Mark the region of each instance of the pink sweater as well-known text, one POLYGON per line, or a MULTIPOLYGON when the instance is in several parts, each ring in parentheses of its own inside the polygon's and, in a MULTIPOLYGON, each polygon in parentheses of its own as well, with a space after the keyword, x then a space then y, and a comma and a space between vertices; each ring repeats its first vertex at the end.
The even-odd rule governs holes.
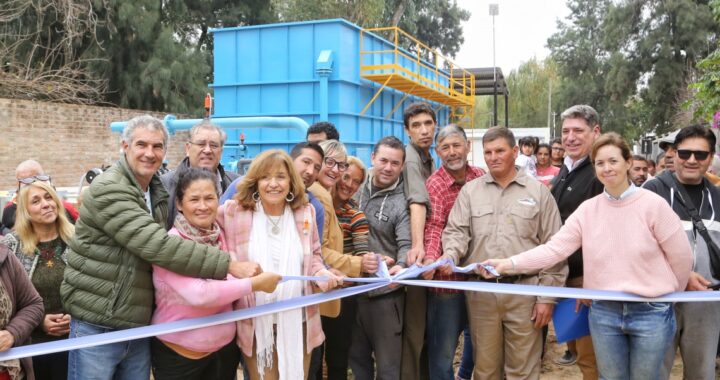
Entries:
MULTIPOLYGON (((156 309, 152 318, 152 324, 212 315, 233 310, 233 302, 252 293, 251 283, 250 279, 237 279, 228 274, 227 281, 201 279, 182 276, 153 264, 153 282, 155 290, 155 297, 156 309)), ((233 340, 236 335, 236 322, 158 336, 161 340, 179 345, 190 350, 200 352, 215 352, 233 340)), ((168 235, 187 238, 174 228, 169 231, 168 235)), ((221 235, 221 249, 226 250, 224 239, 221 235)))
POLYGON ((545 244, 513 257, 517 271, 521 273, 532 273, 565 259, 578 249, 582 248, 584 268, 584 288, 628 292, 647 297, 653 297, 685 289, 693 264, 692 251, 686 234, 677 215, 661 197, 640 187, 635 193, 624 199, 617 201, 611 200, 603 193, 584 202, 567 220, 564 226, 545 244))

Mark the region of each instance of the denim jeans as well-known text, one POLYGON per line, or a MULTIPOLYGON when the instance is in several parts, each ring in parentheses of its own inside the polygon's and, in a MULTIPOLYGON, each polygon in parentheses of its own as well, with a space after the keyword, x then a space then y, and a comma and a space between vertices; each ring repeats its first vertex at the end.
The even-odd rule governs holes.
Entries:
POLYGON ((594 301, 590 309, 589 320, 591 335, 595 351, 600 377, 607 380, 654 380, 659 378, 659 371, 663 364, 663 360, 668 347, 671 343, 676 329, 674 310, 671 303, 647 302, 594 301))
POLYGON ((472 343, 472 338, 470 332, 469 325, 466 325, 465 329, 463 330, 464 342, 463 350, 461 359, 457 374, 460 379, 471 379, 473 374, 474 366, 474 355, 472 343))
MULTIPOLYGON (((468 325, 464 293, 443 293, 430 290, 428 294, 427 311, 427 340, 429 367, 429 378, 435 380, 454 380, 453 362, 460 335, 468 325)), ((468 344, 469 340, 464 344, 468 344)))
MULTIPOLYGON (((149 339, 145 338, 70 351, 68 362, 68 380, 125 380, 150 379, 150 348, 149 339)), ((115 331, 115 329, 101 326, 74 319, 71 321, 69 338, 73 338, 115 331)))

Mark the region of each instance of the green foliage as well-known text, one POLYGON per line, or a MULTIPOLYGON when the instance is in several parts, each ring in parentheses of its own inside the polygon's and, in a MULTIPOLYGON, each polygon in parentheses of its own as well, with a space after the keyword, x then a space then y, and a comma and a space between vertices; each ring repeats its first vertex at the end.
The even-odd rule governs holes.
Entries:
POLYGON ((430 47, 436 49, 449 56, 454 57, 462 45, 464 40, 462 33, 462 22, 469 19, 471 13, 457 6, 455 0, 318 0, 273 0, 272 4, 277 11, 281 21, 300 21, 336 18, 343 18, 365 28, 392 26, 396 25, 430 47))
POLYGON ((568 0, 571 13, 568 22, 559 24, 559 31, 548 40, 548 45, 564 79, 560 96, 565 106, 583 103, 592 105, 601 113, 604 130, 613 130, 623 134, 627 137, 652 132, 661 134, 689 123, 690 119, 680 106, 689 96, 686 88, 693 76, 695 64, 708 54, 707 43, 716 41, 720 26, 713 19, 707 1, 677 0, 568 0))
MULTIPOLYGON (((720 111, 720 46, 716 45, 717 47, 710 55, 698 63, 697 68, 701 74, 697 80, 690 85, 691 90, 695 91, 694 98, 685 104, 694 109, 694 114, 695 118, 706 122, 712 120, 715 113, 720 111)), ((720 23, 720 0, 711 0, 710 5, 715 21, 720 23)))

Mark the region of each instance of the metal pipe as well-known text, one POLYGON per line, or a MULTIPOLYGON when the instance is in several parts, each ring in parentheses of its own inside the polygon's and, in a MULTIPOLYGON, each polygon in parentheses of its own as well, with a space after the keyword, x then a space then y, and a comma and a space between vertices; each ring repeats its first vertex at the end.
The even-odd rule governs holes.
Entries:
MULTIPOLYGON (((309 126, 305 120, 297 117, 230 117, 226 118, 210 118, 209 122, 227 129, 256 128, 295 129, 305 135, 309 126)), ((191 129, 194 126, 206 120, 204 119, 177 119, 175 115, 168 114, 164 119, 165 124, 171 134, 180 131, 191 129)), ((128 121, 122 122, 112 122, 110 126, 112 131, 121 133, 128 121)))

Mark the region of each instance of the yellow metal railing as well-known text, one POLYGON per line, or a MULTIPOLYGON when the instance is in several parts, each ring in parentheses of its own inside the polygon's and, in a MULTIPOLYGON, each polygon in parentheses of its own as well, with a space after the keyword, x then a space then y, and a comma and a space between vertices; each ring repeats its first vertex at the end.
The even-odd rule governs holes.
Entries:
POLYGON ((385 86, 454 107, 469 108, 458 113, 464 114, 475 105, 475 76, 468 71, 461 68, 451 60, 418 40, 398 27, 385 27, 381 28, 362 29, 360 35, 360 76, 383 85, 362 111, 364 114, 385 86), (366 49, 365 38, 373 38, 380 49, 374 50, 366 49), (390 38, 381 38, 384 34, 390 38))

